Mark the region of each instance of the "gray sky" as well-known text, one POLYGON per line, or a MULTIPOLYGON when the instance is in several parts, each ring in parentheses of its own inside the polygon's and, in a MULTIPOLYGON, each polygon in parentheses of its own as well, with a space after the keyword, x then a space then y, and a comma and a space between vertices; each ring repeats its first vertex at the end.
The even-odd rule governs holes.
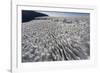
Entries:
POLYGON ((82 13, 70 12, 60 12, 48 11, 36 11, 38 12, 46 14, 50 16, 54 16, 56 17, 63 16, 61 17, 72 16, 89 16, 89 13, 82 13))

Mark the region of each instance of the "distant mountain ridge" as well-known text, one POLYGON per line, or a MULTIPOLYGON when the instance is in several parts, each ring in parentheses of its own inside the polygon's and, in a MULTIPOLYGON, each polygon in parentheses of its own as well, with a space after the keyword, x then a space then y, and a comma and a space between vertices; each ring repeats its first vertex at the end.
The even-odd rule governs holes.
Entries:
POLYGON ((48 15, 34 11, 27 10, 26 12, 26 10, 22 10, 22 22, 27 22, 32 20, 36 17, 48 16, 48 15))

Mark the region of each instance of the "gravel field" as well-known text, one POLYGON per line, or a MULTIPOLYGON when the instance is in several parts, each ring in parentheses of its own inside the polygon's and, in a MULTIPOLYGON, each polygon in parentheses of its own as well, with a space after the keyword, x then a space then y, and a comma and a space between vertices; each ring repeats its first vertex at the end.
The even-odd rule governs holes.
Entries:
POLYGON ((36 62, 53 61, 61 61, 78 60, 86 60, 90 58, 90 20, 89 16, 73 17, 52 17, 47 16, 43 17, 38 17, 33 20, 32 20, 28 22, 22 23, 22 41, 21 46, 22 44, 22 61, 23 63, 30 62, 36 62))

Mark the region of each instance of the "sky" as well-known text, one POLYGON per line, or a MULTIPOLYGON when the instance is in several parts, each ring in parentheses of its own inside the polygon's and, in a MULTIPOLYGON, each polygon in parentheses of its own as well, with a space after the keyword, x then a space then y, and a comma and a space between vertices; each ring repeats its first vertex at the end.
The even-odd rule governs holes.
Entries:
POLYGON ((48 11, 36 11, 42 13, 43 13, 49 16, 61 17, 60 16, 62 17, 71 16, 89 16, 89 13, 82 13, 70 12, 60 12, 48 11))

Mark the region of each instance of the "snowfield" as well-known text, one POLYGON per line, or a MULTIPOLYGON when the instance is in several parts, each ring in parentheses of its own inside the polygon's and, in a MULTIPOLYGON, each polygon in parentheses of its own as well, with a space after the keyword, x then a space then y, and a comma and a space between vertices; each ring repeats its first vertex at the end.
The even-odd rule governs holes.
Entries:
POLYGON ((88 16, 74 17, 51 17, 47 16, 45 17, 38 17, 33 20, 28 22, 22 23, 22 45, 22 62, 35 62, 52 61, 59 61, 76 60, 86 60, 90 58, 90 18, 88 16))

